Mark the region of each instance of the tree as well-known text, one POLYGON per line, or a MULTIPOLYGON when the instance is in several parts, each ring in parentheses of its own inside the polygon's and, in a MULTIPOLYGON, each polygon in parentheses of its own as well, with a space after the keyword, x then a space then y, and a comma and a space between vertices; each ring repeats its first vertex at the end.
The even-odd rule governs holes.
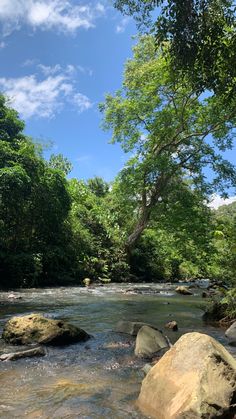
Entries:
POLYGON ((212 266, 215 271, 215 277, 219 277, 229 281, 232 286, 236 287, 236 280, 235 276, 236 268, 236 202, 229 205, 223 205, 213 212, 214 228, 214 236, 213 241, 215 249, 214 256, 212 259, 212 266))
POLYGON ((68 175, 71 171, 73 167, 72 166, 71 162, 65 157, 61 154, 56 155, 52 154, 50 157, 49 162, 49 166, 55 169, 57 169, 61 171, 66 175, 68 175))
POLYGON ((221 97, 208 95, 204 97, 196 93, 187 79, 180 78, 172 72, 169 63, 160 51, 156 49, 154 37, 145 35, 134 49, 134 58, 126 64, 123 88, 114 95, 106 95, 106 102, 99 107, 104 113, 104 128, 113 130, 112 141, 121 143, 124 150, 133 154, 120 175, 127 194, 134 197, 138 201, 137 222, 127 238, 126 246, 128 250, 134 245, 149 222, 153 209, 181 183, 186 182, 191 188, 196 189, 205 197, 214 191, 224 193, 224 188, 236 182, 236 172, 234 167, 222 157, 221 152, 233 146, 233 129, 235 125, 235 106, 233 100, 225 107, 221 97), (214 176, 211 181, 205 177, 205 168, 209 168, 214 176))
POLYGON ((109 191, 109 184, 102 179, 101 177, 95 176, 94 178, 88 179, 87 184, 90 190, 98 197, 104 197, 109 191))
POLYGON ((169 42, 169 47, 168 51, 171 57, 173 70, 176 71, 187 72, 190 79, 195 88, 202 91, 206 88, 229 95, 233 95, 235 91, 235 82, 236 70, 234 65, 236 57, 236 29, 235 6, 233 0, 169 0, 166 2, 163 0, 114 0, 114 6, 119 9, 122 13, 134 16, 139 26, 152 31, 156 33, 156 40, 158 47, 164 43, 169 42))
POLYGON ((68 240, 65 223, 70 207, 70 199, 64 174, 57 170, 50 168, 42 156, 39 148, 30 138, 23 134, 24 123, 20 120, 17 113, 8 106, 3 96, 0 96, 0 227, 0 254, 1 278, 2 284, 15 286, 26 285, 36 285, 46 283, 51 283, 65 274, 68 258, 67 248, 68 240))

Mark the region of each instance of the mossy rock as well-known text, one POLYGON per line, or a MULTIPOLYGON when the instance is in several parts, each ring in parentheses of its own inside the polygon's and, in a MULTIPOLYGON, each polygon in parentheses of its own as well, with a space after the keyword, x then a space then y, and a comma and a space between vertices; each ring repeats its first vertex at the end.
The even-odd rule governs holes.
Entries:
POLYGON ((89 335, 83 330, 62 320, 55 320, 46 318, 39 314, 31 314, 20 317, 14 317, 7 322, 4 327, 2 337, 6 342, 15 345, 21 345, 37 343, 48 345, 61 346, 82 341, 89 339, 89 335))

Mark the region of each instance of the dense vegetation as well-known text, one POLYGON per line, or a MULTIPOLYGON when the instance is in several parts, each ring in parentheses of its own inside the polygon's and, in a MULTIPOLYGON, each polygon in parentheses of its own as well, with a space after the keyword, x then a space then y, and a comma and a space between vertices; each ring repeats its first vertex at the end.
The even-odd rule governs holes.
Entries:
POLYGON ((48 161, 44 159, 42 147, 24 134, 24 124, 14 110, 9 107, 4 97, 0 96, 0 267, 1 287, 25 287, 68 284, 80 285, 85 277, 104 282, 133 280, 140 281, 165 281, 201 277, 225 280, 231 289, 226 297, 234 302, 236 274, 236 203, 216 211, 210 210, 208 203, 213 193, 226 197, 228 188, 236 186, 236 171, 234 166, 224 159, 224 152, 233 147, 236 121, 236 108, 234 90, 235 66, 231 64, 234 56, 234 16, 231 9, 231 2, 217 1, 168 2, 116 0, 114 5, 125 13, 133 14, 141 25, 155 32, 140 36, 134 50, 133 58, 126 63, 122 88, 113 95, 107 95, 100 107, 103 117, 104 129, 112 130, 112 142, 118 142, 130 158, 111 185, 99 177, 84 181, 67 177, 71 170, 71 163, 61 155, 52 155, 48 161), (153 17, 156 7, 161 7, 158 20, 153 17))
POLYGON ((80 284, 86 276, 94 280, 109 281, 139 280, 156 281, 207 276, 235 281, 235 270, 236 258, 235 237, 236 209, 234 204, 213 212, 207 207, 205 189, 193 187, 193 183, 186 173, 178 170, 162 192, 161 198, 154 204, 144 227, 133 245, 127 247, 128 239, 137 226, 137 221, 142 215, 143 196, 142 185, 145 171, 150 182, 145 189, 149 195, 144 199, 151 201, 152 184, 156 182, 155 174, 158 169, 148 154, 148 165, 144 159, 133 157, 110 186, 101 178, 90 179, 86 182, 75 179, 67 179, 66 175, 70 169, 70 163, 61 156, 52 156, 48 162, 43 157, 41 147, 23 133, 24 125, 15 111, 10 108, 2 96, 0 102, 1 161, 0 178, 0 195, 1 199, 0 214, 0 274, 2 287, 18 287, 66 284, 80 284))

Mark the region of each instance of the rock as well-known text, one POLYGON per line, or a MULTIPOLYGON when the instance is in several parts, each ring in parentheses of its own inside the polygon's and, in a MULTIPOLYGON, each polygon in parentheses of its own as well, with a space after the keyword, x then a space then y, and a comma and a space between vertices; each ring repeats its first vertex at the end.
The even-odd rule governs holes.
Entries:
POLYGON ((153 328, 158 330, 155 326, 148 324, 144 322, 140 322, 124 321, 122 320, 118 322, 115 328, 115 332, 128 334, 133 336, 137 336, 138 331, 144 326, 149 326, 153 328))
POLYGON ((139 357, 146 358, 152 358, 156 353, 162 349, 167 349, 169 348, 169 344, 167 340, 160 331, 154 329, 148 326, 143 326, 139 331, 137 335, 135 349, 135 355, 139 357))
POLYGON ((149 371, 150 371, 153 366, 152 364, 146 363, 141 370, 144 374, 145 375, 147 375, 149 371))
POLYGON ((229 343, 232 345, 236 345, 236 321, 226 330, 225 334, 228 339, 229 339, 229 343))
POLYGON ((204 291, 202 293, 202 298, 209 298, 210 294, 208 292, 204 291))
POLYGON ((176 321, 172 321, 168 322, 165 326, 165 328, 166 328, 170 329, 174 331, 178 331, 178 325, 176 321))
POLYGON ((89 278, 85 278, 83 281, 84 285, 87 287, 89 287, 91 284, 91 279, 89 278))
POLYGON ((208 322, 212 323, 218 322, 225 317, 225 313, 227 309, 227 304, 223 304, 222 302, 214 301, 213 303, 208 306, 205 312, 202 317, 202 319, 206 322, 208 322))
POLYGON ((192 292, 190 291, 188 287, 184 286, 179 286, 174 290, 178 293, 184 295, 192 295, 192 292))
POLYGON ((235 411, 236 385, 236 361, 223 346, 214 339, 206 335, 198 333, 189 333, 182 336, 176 343, 160 360, 149 372, 143 381, 138 401, 139 406, 144 413, 158 419, 188 419, 206 418, 211 419, 219 417, 223 418, 233 418, 235 411))
POLYGON ((6 342, 15 345, 37 343, 59 346, 87 340, 89 336, 85 331, 74 326, 62 320, 54 320, 46 318, 39 314, 31 314, 20 317, 14 317, 8 321, 4 327, 2 337, 6 342))
POLYGON ((15 300, 22 299, 22 296, 18 296, 12 293, 10 293, 7 298, 11 300, 15 300))
POLYGON ((36 347, 28 350, 17 352, 4 354, 0 355, 0 360, 3 361, 14 361, 18 359, 29 357, 41 356, 45 356, 46 354, 46 352, 44 348, 40 347, 36 347))

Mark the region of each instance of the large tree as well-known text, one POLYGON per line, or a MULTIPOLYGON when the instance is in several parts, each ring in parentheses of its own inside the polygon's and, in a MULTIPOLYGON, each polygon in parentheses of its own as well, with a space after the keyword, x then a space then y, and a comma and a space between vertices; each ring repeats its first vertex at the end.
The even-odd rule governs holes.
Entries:
POLYGON ((152 36, 143 36, 134 50, 134 58, 126 63, 124 80, 122 89, 114 95, 107 95, 105 103, 101 105, 101 109, 104 113, 104 128, 113 130, 112 142, 120 142, 124 150, 132 155, 122 172, 120 176, 126 189, 138 202, 137 215, 137 223, 129 233, 126 244, 128 250, 134 245, 149 222, 153 209, 181 183, 185 182, 193 189, 197 189, 205 198, 215 191, 224 193, 224 188, 236 183, 236 173, 234 167, 222 157, 222 151, 232 148, 233 140, 233 129, 235 125, 235 104, 233 100, 229 101, 226 109, 221 97, 197 94, 187 79, 180 78, 172 71, 166 56, 156 49, 155 41, 152 36), (206 168, 211 171, 206 178, 206 168))
POLYGON ((139 28, 146 30, 152 30, 155 34, 157 45, 159 46, 168 41, 170 54, 172 62, 172 66, 175 70, 187 72, 190 79, 195 88, 202 90, 206 88, 226 93, 227 95, 235 93, 235 83, 236 69, 235 65, 236 53, 236 28, 235 5, 232 0, 114 0, 115 7, 125 14, 132 15, 138 23, 139 28))

